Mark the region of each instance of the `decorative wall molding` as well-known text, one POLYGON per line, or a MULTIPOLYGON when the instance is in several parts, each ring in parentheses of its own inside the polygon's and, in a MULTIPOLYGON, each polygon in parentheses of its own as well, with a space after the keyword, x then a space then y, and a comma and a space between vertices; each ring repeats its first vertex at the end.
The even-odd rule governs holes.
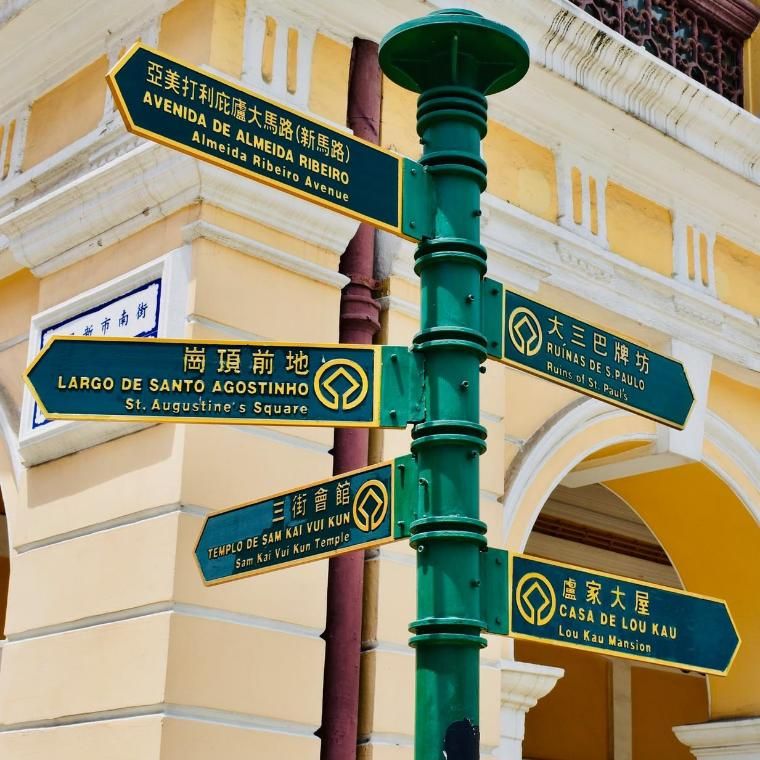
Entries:
MULTIPOLYGON (((187 246, 162 256, 154 261, 89 290, 34 316, 32 320, 29 341, 28 364, 36 357, 44 333, 51 327, 131 291, 144 284, 160 280, 157 327, 157 337, 184 337, 188 307, 188 290, 190 279, 190 250, 187 246)), ((24 465, 30 466, 66 455, 148 427, 146 423, 104 422, 93 425, 87 422, 70 420, 54 420, 42 425, 35 424, 36 406, 30 391, 25 388, 22 406, 18 450, 24 465)))
POLYGON ((317 265, 302 258, 202 220, 198 220, 183 227, 183 238, 185 243, 191 243, 197 239, 205 239, 244 254, 275 265, 281 268, 301 275, 311 280, 320 282, 341 290, 351 279, 332 269, 317 265))
MULTIPOLYGON (((605 438, 598 437, 585 449, 575 454, 561 472, 554 472, 543 493, 530 506, 532 513, 522 534, 510 548, 523 551, 538 513, 559 483, 570 485, 567 479, 577 466, 592 453, 608 446, 629 442, 657 442, 657 434, 651 434, 651 423, 628 412, 616 409, 597 399, 580 399, 556 413, 526 443, 508 470, 505 485, 503 538, 508 536, 530 485, 540 478, 545 479, 547 462, 574 438, 601 424, 627 418, 635 423, 624 433, 617 433, 605 438)), ((760 493, 760 452, 738 431, 708 409, 705 414, 704 438, 728 456, 735 467, 760 493)), ((735 477, 706 454, 699 459, 726 482, 756 521, 760 524, 760 501, 755 500, 737 481, 735 477)), ((643 457, 652 456, 651 451, 642 449, 643 457)))
POLYGON ((0 113, 26 105, 102 55, 108 47, 124 47, 134 42, 146 20, 157 18, 181 0, 133 0, 128 3, 116 3, 106 6, 99 0, 83 0, 73 3, 56 0, 36 0, 26 3, 16 0, 17 13, 5 19, 0 14, 0 113))
POLYGON ((608 171, 604 166, 575 154, 567 145, 561 145, 555 157, 557 169, 558 223, 565 228, 576 232, 580 235, 597 243, 603 248, 607 248, 607 234, 606 195, 608 171))
POLYGON ((301 110, 307 110, 310 91, 312 54, 316 33, 316 25, 305 24, 301 15, 284 12, 279 3, 248 2, 246 9, 244 59, 242 78, 243 85, 273 99, 287 103, 301 110), (266 34, 273 34, 271 62, 264 60, 266 34), (268 65, 271 65, 271 71, 267 71, 268 65))
POLYGON ((716 299, 713 295, 634 263, 601 247, 585 237, 532 215, 487 193, 482 201, 486 210, 482 239, 489 251, 489 276, 502 279, 501 273, 528 268, 535 274, 534 292, 541 281, 607 309, 612 313, 661 332, 663 342, 670 336, 755 372, 760 371, 760 324, 757 319, 716 299))
POLYGON ((564 676, 564 669, 511 660, 502 660, 501 665, 501 700, 500 723, 500 745, 491 755, 499 760, 522 760, 522 746, 525 730, 525 715, 543 697, 553 689, 557 681, 564 676))
POLYGON ((734 720, 726 720, 674 727, 673 731, 678 739, 689 748, 697 760, 751 760, 760 756, 760 718, 741 718, 734 720))
POLYGON ((203 200, 308 242, 340 255, 353 235, 358 223, 307 201, 152 143, 141 141, 138 146, 95 169, 88 171, 62 186, 0 218, 0 234, 5 239, 0 244, 0 272, 9 273, 25 266, 41 277, 89 256, 185 206, 203 200))

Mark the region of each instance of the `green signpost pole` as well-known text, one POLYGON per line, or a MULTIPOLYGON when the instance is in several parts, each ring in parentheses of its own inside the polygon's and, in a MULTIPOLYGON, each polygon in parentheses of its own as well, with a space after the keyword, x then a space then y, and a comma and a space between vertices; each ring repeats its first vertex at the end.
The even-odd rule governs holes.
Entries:
POLYGON ((468 11, 446 10, 403 24, 387 34, 380 46, 380 64, 386 76, 403 87, 419 93, 417 129, 423 146, 421 163, 430 182, 420 183, 434 199, 434 237, 422 239, 415 255, 415 269, 421 280, 421 330, 415 337, 415 348, 425 355, 428 382, 426 421, 414 427, 412 449, 417 457, 421 491, 418 518, 411 526, 411 543, 418 553, 418 618, 410 624, 412 646, 416 648, 415 760, 473 760, 479 756, 479 650, 486 645, 481 600, 480 554, 486 547, 486 524, 479 519, 479 457, 485 450, 486 429, 479 423, 479 369, 488 352, 481 322, 481 283, 486 271, 486 251, 479 241, 480 196, 486 185, 486 166, 480 154, 480 143, 487 131, 487 95, 513 86, 527 71, 529 59, 526 43, 511 30, 468 11))

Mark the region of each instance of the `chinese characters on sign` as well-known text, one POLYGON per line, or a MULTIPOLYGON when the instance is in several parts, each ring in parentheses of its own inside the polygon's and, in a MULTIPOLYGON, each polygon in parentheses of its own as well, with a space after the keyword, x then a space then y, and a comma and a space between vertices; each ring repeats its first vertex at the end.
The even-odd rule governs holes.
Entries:
POLYGON ((108 75, 108 81, 128 129, 135 133, 355 217, 390 231, 401 233, 401 158, 200 70, 187 66, 140 45, 135 45, 108 75))
MULTIPOLYGON (((330 479, 276 495, 254 503, 236 507, 209 515, 204 524, 195 552, 205 583, 212 584, 235 579, 392 541, 399 536, 394 534, 397 477, 398 471, 414 467, 412 457, 408 456, 393 461, 343 474, 330 479)), ((416 477, 409 471, 403 480, 399 481, 399 488, 404 491, 404 484, 416 484, 416 477)))
POLYGON ((587 569, 519 555, 510 555, 511 561, 510 636, 553 642, 573 647, 711 673, 722 673, 727 670, 739 645, 739 640, 726 606, 725 602, 587 569))
MULTIPOLYGON (((158 333, 159 316, 161 300, 161 280, 157 279, 133 289, 109 301, 97 305, 44 329, 40 336, 39 349, 44 348, 51 338, 58 335, 92 337, 156 337, 158 333)), ((32 427, 37 428, 48 422, 35 403, 32 427)))
POLYGON ((498 323, 498 331, 493 324, 485 328, 492 336, 498 332, 498 339, 490 341, 489 353, 501 361, 557 383, 676 428, 683 428, 693 403, 693 395, 682 364, 613 333, 507 290, 493 280, 487 280, 484 293, 504 293, 499 315, 490 318, 498 323), (495 353, 492 349, 494 343, 502 346, 501 353, 495 353))
MULTIPOLYGON (((215 421, 256 424, 356 425, 379 426, 381 347, 220 343, 197 341, 55 337, 27 370, 27 380, 46 417, 125 419, 180 422, 215 421)), ((403 426, 407 421, 399 419, 390 426, 403 426)))

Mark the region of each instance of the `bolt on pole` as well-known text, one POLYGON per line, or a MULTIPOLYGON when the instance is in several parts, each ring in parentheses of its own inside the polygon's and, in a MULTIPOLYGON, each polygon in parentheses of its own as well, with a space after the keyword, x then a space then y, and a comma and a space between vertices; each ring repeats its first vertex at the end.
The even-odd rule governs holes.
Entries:
POLYGON ((514 31, 472 12, 454 9, 439 11, 396 27, 380 43, 380 63, 385 75, 400 86, 418 93, 417 129, 424 150, 420 162, 429 176, 434 216, 433 237, 422 239, 415 254, 415 269, 421 282, 421 329, 414 339, 414 349, 423 353, 427 369, 426 420, 413 428, 412 452, 417 456, 420 481, 420 511, 411 527, 411 544, 417 551, 417 619, 410 624, 410 645, 416 649, 415 760, 473 760, 479 756, 479 650, 486 645, 481 600, 480 555, 486 548, 486 524, 479 518, 479 457, 485 450, 486 429, 479 422, 480 364, 486 360, 486 340, 482 332, 481 284, 486 271, 486 250, 480 243, 480 196, 486 186, 486 168, 479 146, 487 131, 487 95, 512 87, 526 74, 529 61, 527 45, 514 31))

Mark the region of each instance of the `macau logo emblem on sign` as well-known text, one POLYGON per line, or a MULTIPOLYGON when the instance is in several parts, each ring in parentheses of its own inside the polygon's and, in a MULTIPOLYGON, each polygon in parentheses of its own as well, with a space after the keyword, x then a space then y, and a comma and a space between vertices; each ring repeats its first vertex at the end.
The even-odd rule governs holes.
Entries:
POLYGON ((385 485, 380 480, 369 480, 358 489, 353 501, 353 522, 361 531, 369 533, 380 527, 387 513, 389 504, 388 492, 385 485))
POLYGON ((544 575, 537 573, 529 573, 521 578, 515 591, 515 598, 518 610, 523 619, 533 625, 542 626, 550 622, 556 611, 556 596, 552 585, 544 575))
POLYGON ((511 342, 520 353, 527 356, 535 356, 541 348, 543 341, 543 336, 541 327, 537 317, 530 309, 520 307, 513 310, 509 316, 508 329, 511 342))
POLYGON ((314 380, 314 390, 319 400, 327 409, 349 411, 360 405, 367 395, 369 387, 369 383, 367 375, 363 368, 355 362, 344 358, 330 360, 322 365, 315 375, 314 380))

